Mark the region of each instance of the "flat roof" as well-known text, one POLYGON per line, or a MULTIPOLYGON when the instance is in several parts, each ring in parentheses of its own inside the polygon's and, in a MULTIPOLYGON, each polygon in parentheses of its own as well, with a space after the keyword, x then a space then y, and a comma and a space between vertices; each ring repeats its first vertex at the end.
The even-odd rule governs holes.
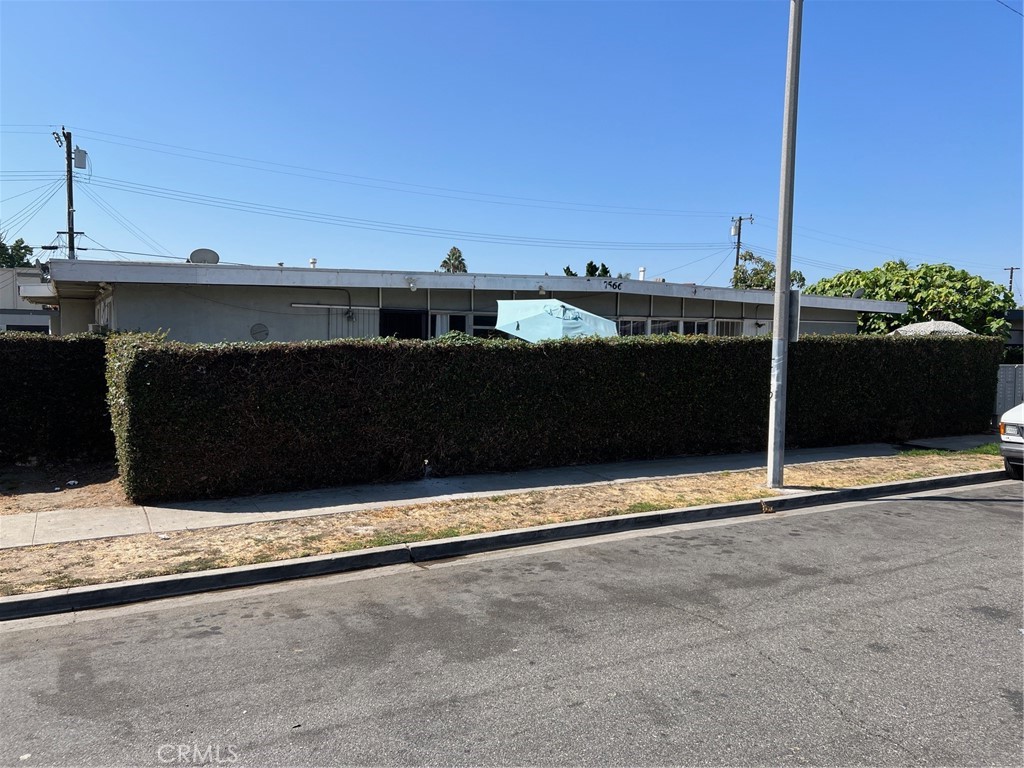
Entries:
MULTIPOLYGON (((621 293, 635 295, 692 298, 770 305, 774 304, 774 292, 767 290, 747 290, 682 283, 600 277, 572 277, 561 275, 526 275, 337 269, 218 264, 166 263, 52 259, 49 263, 51 289, 45 292, 52 302, 53 296, 82 297, 101 283, 329 288, 407 288, 500 291, 621 293)), ((801 294, 801 306, 862 312, 901 314, 907 311, 907 303, 801 294)), ((39 301, 44 291, 23 291, 25 299, 39 301)))

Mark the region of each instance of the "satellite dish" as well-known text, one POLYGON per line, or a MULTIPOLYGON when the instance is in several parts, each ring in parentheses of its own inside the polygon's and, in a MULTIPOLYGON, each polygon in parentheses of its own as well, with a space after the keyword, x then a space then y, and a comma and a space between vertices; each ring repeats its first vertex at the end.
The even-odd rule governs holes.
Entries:
POLYGON ((188 259, 188 263, 205 264, 215 264, 219 263, 219 255, 214 250, 205 248, 200 248, 192 251, 188 259))
POLYGON ((861 287, 856 289, 852 294, 852 298, 857 299, 861 298, 865 292, 864 288, 861 287))

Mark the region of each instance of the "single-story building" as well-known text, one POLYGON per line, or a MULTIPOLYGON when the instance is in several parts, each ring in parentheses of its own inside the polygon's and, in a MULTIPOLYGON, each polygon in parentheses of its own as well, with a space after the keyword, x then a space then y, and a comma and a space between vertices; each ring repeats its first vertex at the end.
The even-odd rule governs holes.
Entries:
POLYGON ((40 270, 34 267, 26 267, 12 268, 0 268, 0 331, 25 331, 45 333, 51 333, 51 319, 57 316, 57 311, 29 301, 20 295, 19 287, 24 284, 39 284, 40 270))
MULTIPOLYGON (((621 335, 676 333, 727 336, 771 334, 774 293, 678 283, 591 277, 496 275, 492 274, 269 267, 220 264, 119 262, 52 259, 47 275, 33 285, 21 285, 21 297, 36 304, 60 306, 54 334, 106 329, 117 330, 166 331, 171 339, 189 342, 272 340, 282 341, 389 336, 427 339, 454 329, 481 337, 494 333, 498 300, 552 297, 615 321, 621 335)), ((859 312, 904 313, 906 303, 804 295, 799 299, 799 327, 802 334, 856 333, 859 312)))

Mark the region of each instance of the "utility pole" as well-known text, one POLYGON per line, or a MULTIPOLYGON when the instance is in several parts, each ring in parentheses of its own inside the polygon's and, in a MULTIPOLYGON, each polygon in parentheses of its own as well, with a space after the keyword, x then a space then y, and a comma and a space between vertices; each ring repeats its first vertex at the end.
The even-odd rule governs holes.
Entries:
POLYGON ((798 92, 803 0, 791 0, 784 111, 783 144, 780 185, 780 203, 774 304, 769 425, 768 470, 768 487, 775 488, 783 487, 783 468, 785 435, 788 353, 790 326, 790 286, 794 185, 798 92))
POLYGON ((73 181, 73 165, 71 137, 71 133, 62 127, 62 133, 65 144, 66 156, 66 179, 67 197, 68 241, 68 257, 71 261, 76 258, 74 236, 75 235, 74 224, 73 181))
POLYGON ((733 225, 731 234, 736 237, 736 247, 735 268, 738 269, 740 262, 742 224, 744 220, 748 221, 752 224, 754 220, 753 214, 747 217, 735 217, 731 219, 733 225))
POLYGON ((1008 268, 1004 268, 1004 271, 1010 271, 1009 290, 1012 295, 1013 292, 1013 282, 1014 272, 1023 268, 1019 267, 1013 266, 1008 268))
POLYGON ((76 233, 74 227, 73 175, 74 154, 80 152, 84 161, 85 154, 82 150, 72 149, 72 135, 63 125, 59 134, 55 130, 52 134, 58 146, 65 148, 66 170, 67 216, 67 233, 58 232, 58 234, 67 234, 68 240, 68 260, 76 259, 75 246, 75 235, 80 233, 76 233))

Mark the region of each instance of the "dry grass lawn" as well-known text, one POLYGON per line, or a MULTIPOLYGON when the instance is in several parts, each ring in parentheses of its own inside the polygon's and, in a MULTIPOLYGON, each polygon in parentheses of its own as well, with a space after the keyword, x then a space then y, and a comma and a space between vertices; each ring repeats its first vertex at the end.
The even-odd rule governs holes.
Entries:
MULTIPOLYGON (((482 532, 517 528, 596 517, 752 499, 768 499, 777 494, 765 487, 765 469, 624 482, 520 493, 305 518, 163 534, 147 534, 0 550, 0 594, 8 595, 233 566, 482 532)), ((825 490, 898 480, 997 469, 1003 465, 997 455, 962 453, 928 453, 794 465, 786 468, 787 487, 825 490)))

